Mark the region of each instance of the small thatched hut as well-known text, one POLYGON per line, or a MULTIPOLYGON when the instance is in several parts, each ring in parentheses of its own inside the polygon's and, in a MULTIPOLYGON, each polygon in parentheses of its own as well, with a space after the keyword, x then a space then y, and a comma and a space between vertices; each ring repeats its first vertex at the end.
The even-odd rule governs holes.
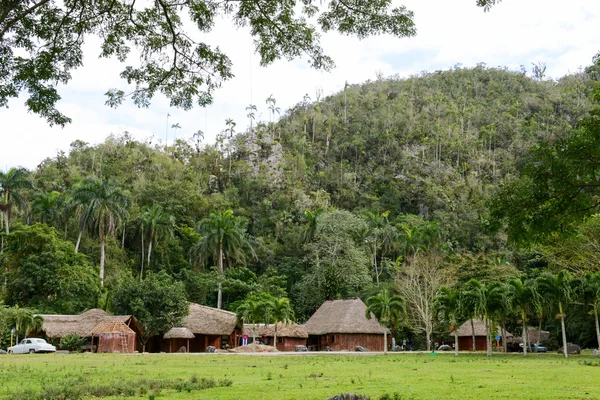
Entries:
POLYGON ((337 351, 348 350, 353 352, 358 345, 373 351, 384 351, 384 328, 373 315, 370 320, 366 318, 366 306, 359 297, 341 300, 329 300, 324 303, 307 322, 304 327, 308 333, 308 347, 312 350, 324 350, 328 347, 332 350, 337 351))
MULTIPOLYGON (((280 351, 294 351, 296 345, 306 345, 307 343, 308 334, 306 330, 303 326, 292 323, 285 324, 280 321, 277 325, 277 342, 275 347, 280 351)), ((256 325, 256 337, 262 341, 267 345, 273 346, 275 331, 275 324, 268 324, 264 325, 256 325)), ((250 324, 244 324, 243 334, 248 335, 249 338, 253 338, 252 325, 250 324)))
POLYGON ((182 347, 186 347, 186 352, 189 352, 190 347, 189 345, 190 339, 194 339, 195 335, 187 328, 183 327, 174 327, 164 334, 163 339, 169 340, 169 352, 173 352, 173 347, 177 351, 182 347))
POLYGON ((97 353, 112 353, 116 352, 125 353, 132 353, 135 351, 136 343, 136 333, 120 319, 112 318, 103 321, 93 328, 91 333, 92 337, 92 349, 94 345, 95 338, 98 338, 97 353))
MULTIPOLYGON (((468 320, 459 327, 458 332, 458 342, 460 351, 471 351, 473 343, 473 331, 470 320, 468 320)), ((484 321, 479 319, 473 319, 473 326, 475 333, 475 345, 477 351, 484 351, 487 349, 486 340, 486 327, 484 321)), ((492 337, 493 345, 503 346, 503 337, 498 341, 494 340, 496 335, 502 335, 499 327, 498 330, 492 333, 492 337)), ((509 332, 505 332, 508 339, 507 344, 513 336, 510 332, 509 332)))
MULTIPOLYGON (((36 332, 35 335, 59 341, 63 337, 70 335, 76 335, 91 340, 92 331, 100 322, 111 320, 117 320, 122 322, 134 331, 139 336, 141 332, 141 328, 137 320, 132 315, 111 316, 102 309, 91 309, 79 315, 54 315, 48 314, 42 315, 44 320, 42 328, 40 332, 36 332)), ((135 350, 141 351, 141 345, 137 342, 135 350)), ((90 346, 90 342, 88 341, 86 348, 90 346)))
MULTIPOLYGON (((208 346, 213 346, 218 349, 235 347, 238 331, 236 314, 232 312, 191 303, 189 306, 189 314, 184 319, 183 326, 193 333, 195 337, 190 339, 189 352, 205 352, 208 346)), ((149 348, 151 352, 169 352, 170 339, 166 339, 162 336, 154 336, 149 342, 149 348)))

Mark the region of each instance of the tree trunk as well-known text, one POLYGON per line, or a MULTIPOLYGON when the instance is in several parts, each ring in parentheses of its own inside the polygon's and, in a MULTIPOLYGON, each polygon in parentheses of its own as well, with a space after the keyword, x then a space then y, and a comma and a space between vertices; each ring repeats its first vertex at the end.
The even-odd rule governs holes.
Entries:
POLYGON ((253 339, 252 348, 252 352, 256 352, 256 325, 254 322, 252 325, 253 333, 252 335, 253 339))
POLYGON ((276 352, 277 350, 277 321, 275 321, 274 330, 274 343, 273 345, 275 349, 276 352))
POLYGON ((429 352, 431 351, 430 334, 429 330, 427 328, 426 330, 426 341, 427 351, 429 352))
POLYGON ((100 234, 101 243, 100 264, 100 272, 101 286, 103 286, 104 279, 105 253, 105 236, 103 231, 101 231, 100 234))
POLYGON ((476 348, 475 333, 473 320, 471 317, 470 321, 472 330, 472 351, 475 352, 476 352, 476 348))
POLYGON ((387 341, 387 328, 384 328, 384 354, 387 354, 387 348, 388 350, 387 341))
MULTIPOLYGON (((217 263, 218 269, 219 274, 220 274, 222 278, 224 274, 223 265, 223 244, 221 241, 219 244, 219 251, 217 263)), ((222 285, 220 281, 218 284, 218 290, 217 309, 221 309, 222 307, 222 285)))
POLYGON ((596 333, 598 345, 598 349, 600 349, 600 327, 599 323, 598 314, 597 305, 594 305, 594 309, 595 323, 596 333))
POLYGON ((541 332, 542 318, 541 314, 539 318, 538 331, 538 337, 537 337, 535 353, 538 353, 538 349, 540 344, 541 334, 541 332))
POLYGON ((75 247, 75 253, 78 253, 78 251, 80 244, 82 236, 83 231, 81 229, 79 232, 77 241, 75 247))
POLYGON ((486 342, 487 340, 486 347, 486 352, 488 357, 492 357, 492 353, 491 332, 491 322, 489 318, 485 317, 486 335, 486 342))
POLYGON ((524 310, 521 311, 522 317, 522 333, 523 351, 523 355, 526 356, 527 354, 527 328, 525 312, 524 310))
POLYGON ((8 205, 6 202, 5 206, 8 208, 5 211, 5 219, 4 223, 5 227, 5 231, 7 235, 10 233, 9 230, 9 216, 8 205))
POLYGON ((151 257, 152 245, 153 241, 152 234, 149 241, 148 249, 147 262, 148 271, 150 269, 150 265, 151 257))
POLYGON ((502 325, 502 338, 503 352, 506 353, 508 352, 507 348, 506 331, 504 323, 502 325))
POLYGON ((563 353, 565 358, 568 358, 568 352, 567 345, 566 332, 564 318, 562 303, 563 302, 559 302, 559 309, 561 321, 562 338, 563 344, 563 353))
POLYGON ((455 356, 458 356, 459 354, 459 345, 458 332, 458 328, 455 323, 454 335, 455 337, 455 356))
POLYGON ((144 230, 142 225, 141 240, 141 248, 142 254, 141 261, 140 280, 141 282, 143 279, 143 275, 145 258, 144 249, 144 230))

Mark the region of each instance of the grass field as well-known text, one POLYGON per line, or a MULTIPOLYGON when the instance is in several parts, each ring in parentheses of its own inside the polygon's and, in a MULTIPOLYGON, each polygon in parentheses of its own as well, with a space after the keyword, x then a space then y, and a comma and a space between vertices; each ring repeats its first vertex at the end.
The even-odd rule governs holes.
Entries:
POLYGON ((98 354, 62 354, 1 356, 0 361, 0 397, 10 399, 61 399, 106 398, 184 399, 325 399, 337 394, 351 392, 367 395, 372 399, 600 399, 600 359, 589 356, 575 356, 566 360, 555 354, 535 355, 527 358, 517 355, 495 355, 489 360, 483 355, 462 354, 457 358, 449 354, 397 354, 367 355, 339 354, 295 356, 149 354, 140 355, 98 354))

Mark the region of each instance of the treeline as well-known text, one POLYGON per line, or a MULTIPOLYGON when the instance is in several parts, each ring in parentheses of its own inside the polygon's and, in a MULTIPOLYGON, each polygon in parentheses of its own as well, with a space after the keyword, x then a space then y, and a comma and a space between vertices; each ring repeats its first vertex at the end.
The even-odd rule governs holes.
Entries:
MULTIPOLYGON (((204 143, 204 133, 191 127, 181 127, 183 134, 196 131, 189 140, 179 139, 169 145, 133 140, 128 134, 108 137, 103 144, 91 145, 83 141, 73 142, 69 151, 44 160, 34 171, 14 167, 0 174, 2 244, 3 298, 6 305, 32 308, 45 313, 74 313, 97 306, 114 311, 113 293, 160 272, 162 281, 181 286, 188 301, 235 310, 248 296, 267 295, 275 299, 290 298, 296 320, 304 321, 324 300, 354 296, 368 298, 384 288, 407 295, 411 283, 419 282, 420 264, 436 264, 438 287, 464 284, 474 278, 483 282, 506 281, 522 274, 532 279, 545 272, 566 268, 577 274, 598 270, 594 263, 572 265, 567 248, 586 247, 586 241, 570 238, 553 241, 554 245, 515 249, 490 215, 489 203, 499 185, 517 175, 532 146, 566 137, 594 105, 589 96, 596 79, 588 70, 555 81, 529 78, 526 73, 482 66, 470 69, 456 68, 403 79, 395 77, 349 86, 333 97, 309 96, 280 117, 275 98, 267 98, 268 121, 255 121, 258 105, 248 106, 249 129, 237 133, 235 121, 227 120, 215 143, 204 143)), ((419 322, 416 309, 408 304, 408 322, 397 335, 412 335, 425 344, 425 331, 447 335, 447 325, 433 323, 433 294, 428 294, 430 320, 419 322)), ((578 344, 593 345, 594 323, 583 317, 567 319, 578 329, 566 329, 578 344)), ((544 327, 557 331, 554 316, 544 315, 544 327)), ((595 227, 591 219, 579 234, 586 235, 595 227)))

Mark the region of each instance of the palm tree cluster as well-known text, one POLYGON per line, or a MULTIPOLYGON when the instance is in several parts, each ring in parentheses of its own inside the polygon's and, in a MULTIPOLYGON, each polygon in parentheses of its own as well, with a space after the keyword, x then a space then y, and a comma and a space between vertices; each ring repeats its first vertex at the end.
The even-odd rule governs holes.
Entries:
POLYGON ((274 324, 274 347, 277 343, 277 325, 280 323, 286 324, 293 323, 295 319, 291 304, 288 298, 276 298, 264 293, 258 293, 249 296, 237 306, 236 311, 239 323, 242 324, 247 323, 252 325, 253 343, 252 341, 253 351, 256 351, 256 331, 257 325, 261 323, 270 324, 274 324))
MULTIPOLYGON (((568 357, 565 321, 565 309, 568 304, 578 304, 591 309, 594 316, 599 349, 600 347, 600 328, 598 322, 598 307, 600 303, 600 272, 577 279, 571 278, 568 272, 563 270, 555 274, 546 272, 534 279, 524 277, 512 279, 506 282, 497 282, 485 283, 472 279, 460 287, 452 288, 445 287, 440 290, 435 302, 436 315, 450 324, 454 333, 456 353, 458 356, 458 325, 470 320, 473 332, 473 352, 475 348, 475 337, 472 319, 480 319, 485 323, 487 355, 492 355, 493 326, 499 327, 505 339, 505 328, 508 321, 521 324, 523 355, 527 356, 527 350, 531 344, 527 336, 528 323, 535 318, 539 321, 538 332, 538 342, 535 347, 536 353, 539 345, 542 318, 555 316, 561 323, 563 356, 568 357)), ((503 339, 504 345, 506 352, 506 341, 503 339)))

